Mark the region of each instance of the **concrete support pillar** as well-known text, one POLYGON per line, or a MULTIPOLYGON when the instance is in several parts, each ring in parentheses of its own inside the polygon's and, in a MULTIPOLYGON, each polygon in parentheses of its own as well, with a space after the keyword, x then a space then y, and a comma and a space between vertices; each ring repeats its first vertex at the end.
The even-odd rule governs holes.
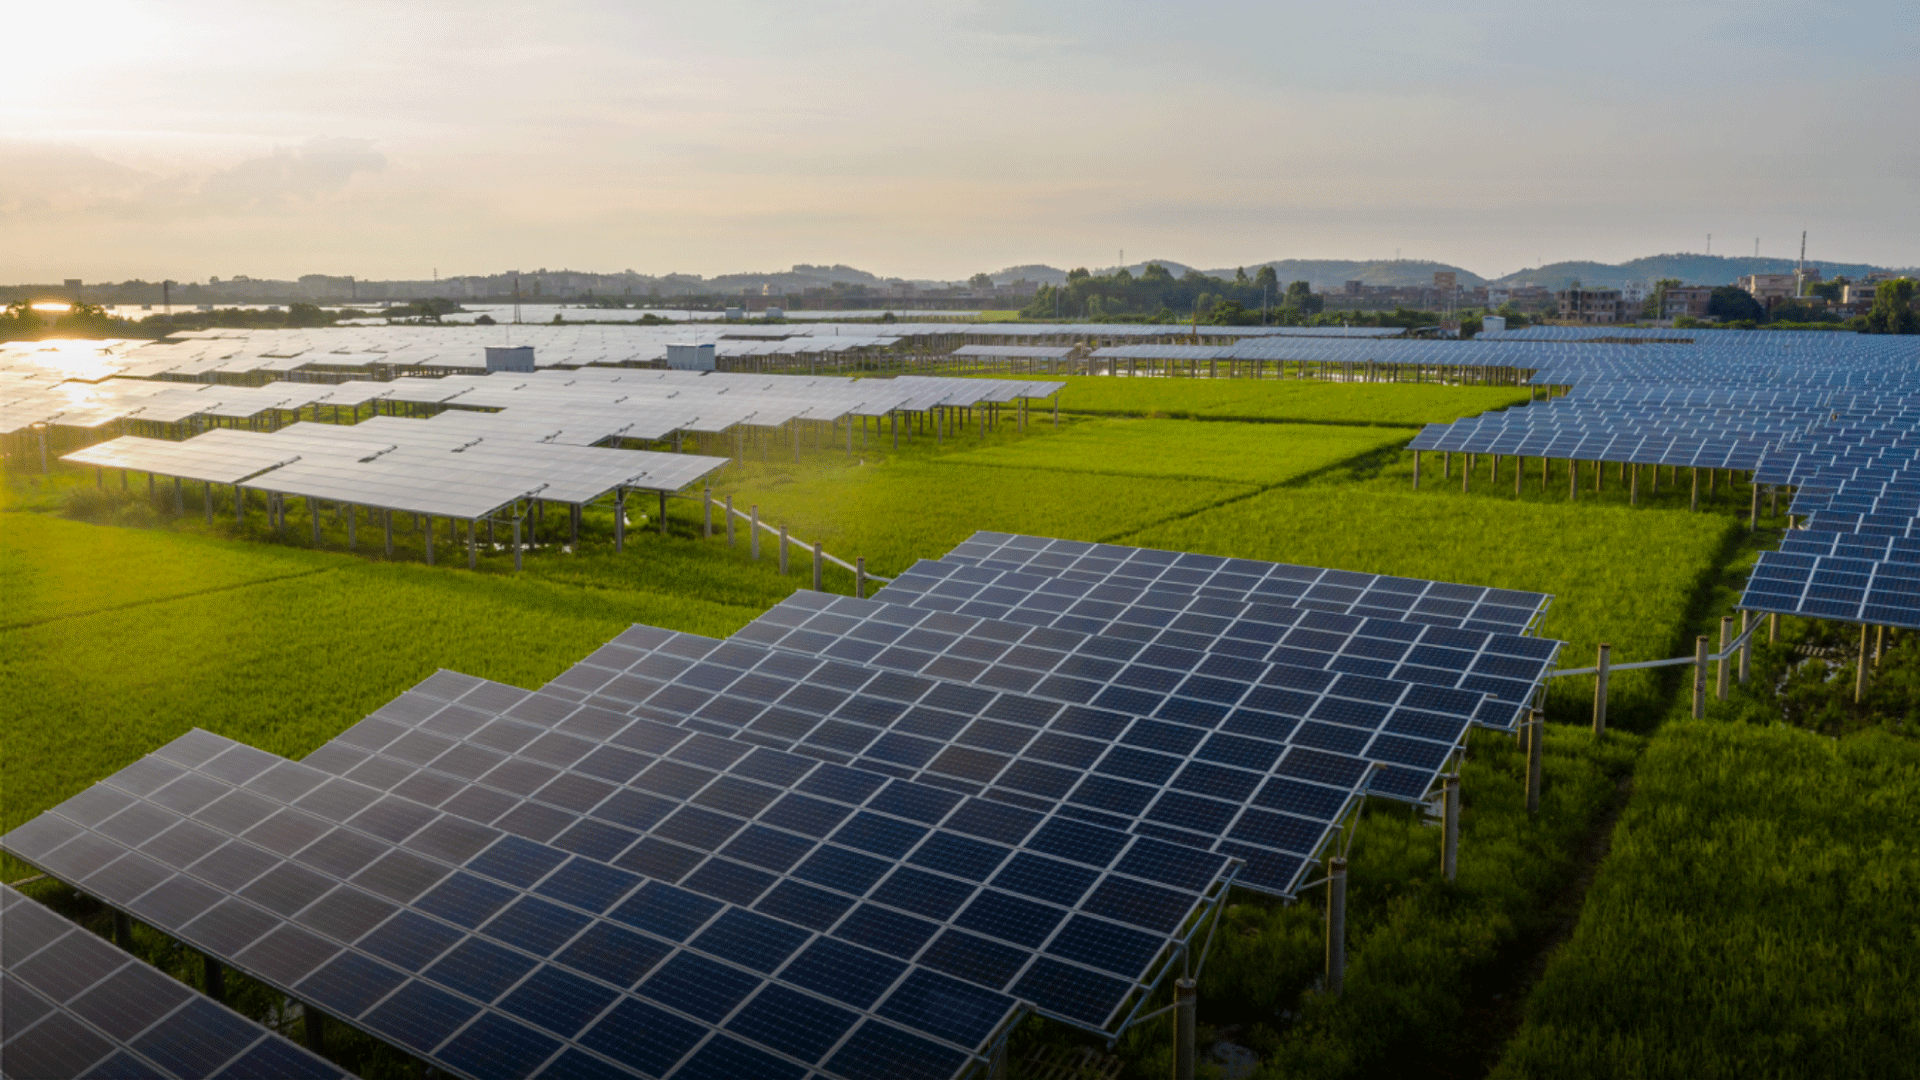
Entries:
POLYGON ((1174 1080, 1195 1080, 1195 1048, 1197 989, 1195 980, 1191 978, 1181 978, 1175 981, 1175 1049, 1174 1080))
POLYGON ((812 587, 815 592, 822 591, 823 566, 824 562, 822 549, 820 544, 817 540, 812 547, 812 562, 813 580, 812 587))
POLYGON ((1338 998, 1344 988, 1347 867, 1345 858, 1336 856, 1328 860, 1326 923, 1325 988, 1327 995, 1338 998))
MULTIPOLYGON (((1738 678, 1740 684, 1744 685, 1748 683, 1750 675, 1751 639, 1748 635, 1740 650, 1738 678)), ((1740 630, 1742 635, 1746 637, 1749 627, 1750 612, 1742 611, 1740 615, 1740 630)))
POLYGON ((203 970, 204 994, 217 1002, 225 1003, 226 994, 224 972, 224 966, 212 956, 203 954, 203 970))
POLYGON ((760 556, 760 528, 757 504, 750 507, 749 534, 750 557, 756 562, 760 556))
POLYGON ((1538 815, 1542 783, 1544 740, 1544 713, 1538 709, 1530 710, 1529 735, 1527 742, 1526 801, 1527 812, 1530 817, 1538 815))
POLYGON ((866 590, 867 577, 864 557, 857 557, 856 562, 855 582, 856 598, 863 598, 866 590))
POLYGON ((1445 880, 1453 881, 1456 876, 1460 821, 1462 811, 1460 777, 1456 774, 1445 778, 1443 792, 1443 829, 1442 872, 1445 880))
POLYGON ((1609 643, 1598 644, 1596 665, 1597 669, 1593 721, 1593 731, 1596 736, 1603 734, 1606 729, 1611 647, 1609 643))
POLYGON ((788 532, 788 526, 782 525, 779 530, 778 551, 778 557, 779 573, 784 577, 788 572, 789 553, 788 532))
MULTIPOLYGON (((1730 657, 1723 656, 1717 663, 1717 680, 1716 695, 1718 700, 1724 700, 1728 697, 1730 676, 1730 657)), ((1731 615, 1721 617, 1720 623, 1720 636, 1719 651, 1724 654, 1728 651, 1732 641, 1732 627, 1733 619, 1731 615)))
POLYGON ((1692 715, 1693 719, 1703 719, 1705 713, 1707 676, 1708 638, 1704 635, 1699 635, 1696 640, 1695 661, 1693 665, 1693 694, 1692 715))
POLYGON ((1854 700, 1856 704, 1863 702, 1868 658, 1868 626, 1863 623, 1860 628, 1859 651, 1857 662, 1855 695, 1854 700))

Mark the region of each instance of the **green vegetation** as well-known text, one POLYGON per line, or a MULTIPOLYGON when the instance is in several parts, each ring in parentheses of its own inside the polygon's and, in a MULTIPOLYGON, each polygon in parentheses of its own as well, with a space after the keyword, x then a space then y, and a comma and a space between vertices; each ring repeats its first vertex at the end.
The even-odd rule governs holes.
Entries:
POLYGON ((942 466, 1032 468, 1103 475, 1163 478, 1190 478, 1265 485, 1288 481, 1360 455, 1403 444, 1416 433, 1411 429, 1360 428, 1323 425, 1165 422, 1131 419, 1070 422, 1057 437, 1038 438, 952 454, 936 459, 942 466))
POLYGON ((1920 1049, 1920 1005, 1911 914, 1920 895, 1920 864, 1910 840, 1920 822, 1920 745, 1878 731, 1833 741, 1793 728, 1676 720, 1661 729, 1636 771, 1636 789, 1570 941, 1553 959, 1527 1005, 1525 1022, 1494 1075, 1502 1078, 1656 1076, 1859 1077, 1909 1075, 1920 1049))
POLYGON ((1460 418, 1526 403, 1527 390, 1513 387, 1470 387, 1407 383, 1346 383, 1290 379, 1201 379, 1070 376, 1060 399, 1063 411, 1100 415, 1397 426, 1449 423, 1460 418))

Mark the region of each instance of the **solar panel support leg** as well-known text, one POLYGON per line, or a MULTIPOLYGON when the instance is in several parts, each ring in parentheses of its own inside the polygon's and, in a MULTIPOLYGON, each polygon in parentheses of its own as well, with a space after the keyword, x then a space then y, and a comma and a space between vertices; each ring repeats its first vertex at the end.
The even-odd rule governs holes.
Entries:
POLYGON ((1760 490, 1758 485, 1750 485, 1750 510, 1749 525, 1750 531, 1757 530, 1760 506, 1760 490))
POLYGON ((1768 631, 1768 639, 1769 643, 1777 642, 1779 626, 1779 616, 1776 612, 1768 615, 1769 620, 1768 631))
POLYGON ((1597 670, 1593 719, 1593 731, 1596 736, 1603 734, 1606 729, 1610 668, 1610 657, 1611 645, 1607 643, 1598 644, 1596 666, 1597 670))
POLYGON ((516 572, 522 570, 523 554, 521 540, 521 520, 517 517, 513 523, 513 529, 512 542, 514 554, 514 568, 516 572))
POLYGON ((392 520, 392 510, 384 510, 382 514, 384 537, 384 553, 387 558, 392 558, 394 550, 392 520))
POLYGON ((713 500, 710 486, 703 489, 703 538, 711 540, 713 532, 712 518, 713 508, 713 500))
MULTIPOLYGON (((1883 651, 1886 629, 1884 625, 1876 627, 1875 634, 1875 642, 1873 652, 1873 663, 1875 667, 1879 665, 1883 651)), ((1746 681, 1744 670, 1742 676, 1742 682, 1746 681)), ((1743 621, 1746 616, 1743 611, 1743 621)))
POLYGON ((1174 1074, 1175 1080, 1193 1080, 1195 1072, 1196 983, 1192 978, 1182 978, 1175 981, 1175 1051, 1174 1074))
POLYGON ((434 535, 433 518, 430 514, 424 518, 424 547, 426 564, 430 566, 434 565, 434 535))
MULTIPOLYGON (((615 506, 615 543, 616 553, 624 552, 624 540, 626 520, 625 503, 625 493, 623 488, 616 491, 615 506)), ((516 550, 518 550, 518 526, 516 522, 516 550)))
POLYGON ((778 555, 779 573, 784 577, 788 572, 789 567, 788 532, 788 526, 784 525, 779 529, 778 555))
POLYGON ((1699 635, 1696 640, 1695 661, 1693 665, 1693 687, 1692 718, 1703 719, 1705 714, 1707 673, 1708 639, 1706 635, 1699 635))
MULTIPOLYGON (((1738 679, 1739 683, 1743 685, 1748 684, 1750 677, 1751 637, 1749 636, 1740 649, 1738 679)), ((1746 636, 1749 627, 1750 612, 1742 611, 1740 615, 1741 622, 1740 627, 1741 635, 1746 636)))
POLYGON ((243 525, 245 516, 245 505, 246 497, 244 491, 237 482, 233 487, 233 495, 236 526, 243 525))
POLYGON ((310 496, 306 499, 306 505, 310 518, 310 528, 312 543, 317 548, 320 544, 320 516, 318 504, 314 498, 310 496))
POLYGON ((750 509, 749 527, 750 555, 752 560, 757 561, 760 557, 760 531, 758 509, 757 505, 752 505, 750 509))
POLYGON ((1635 463, 1631 468, 1629 487, 1629 506, 1637 506, 1639 479, 1639 466, 1635 463))
POLYGON ((213 502, 213 485, 210 481, 203 483, 203 493, 205 521, 209 527, 213 524, 214 509, 213 502))
POLYGON ((1692 482, 1690 502, 1690 511, 1697 511, 1699 506, 1700 485, 1699 469, 1695 466, 1692 470, 1692 482))
POLYGON ((1856 683, 1854 701, 1857 705, 1863 701, 1868 657, 1867 651, 1868 633, 1868 627, 1863 622, 1860 629, 1859 651, 1856 667, 1856 683))
POLYGON ((867 577, 864 557, 857 557, 856 561, 855 582, 856 598, 864 598, 866 587, 867 577))
POLYGON ((184 514, 183 494, 183 483, 180 477, 174 477, 174 502, 176 515, 180 515, 184 514))
POLYGON ((1347 866, 1345 858, 1336 856, 1328 860, 1326 921, 1325 990, 1330 997, 1339 998, 1344 987, 1347 866))
POLYGON ((1421 453, 1418 449, 1413 452, 1413 490, 1419 490, 1421 453))
POLYGON ((899 415, 897 411, 889 412, 889 417, 891 426, 892 444, 892 448, 897 451, 899 447, 899 415))
POLYGON ((1463 456, 1462 488, 1463 494, 1470 492, 1470 483, 1474 465, 1474 455, 1470 453, 1463 456))
POLYGON ((822 548, 817 540, 812 547, 812 560, 813 590, 817 592, 822 590, 823 564, 823 557, 822 548))
POLYGON ((1498 467, 1500 459, 1500 455, 1494 454, 1490 456, 1490 483, 1498 483, 1498 467))
POLYGON ((1442 870, 1445 881, 1453 881, 1456 875, 1461 807, 1460 777, 1456 774, 1448 776, 1444 781, 1442 870))
POLYGON ((1544 714, 1540 709, 1530 710, 1530 726, 1527 751, 1526 794, 1527 813, 1530 817, 1538 815, 1542 782, 1544 731, 1544 714))
POLYGON ((1569 459, 1569 501, 1577 500, 1578 480, 1578 462, 1574 459, 1569 459))
POLYGON ((123 950, 132 950, 131 920, 124 912, 114 911, 112 915, 112 927, 114 943, 123 950))
POLYGON ((212 956, 203 954, 203 971, 204 993, 216 1002, 225 1003, 225 991, 224 966, 212 956))
POLYGON ((357 514, 357 506, 348 503, 345 507, 346 517, 347 547, 350 552, 355 550, 357 538, 356 532, 357 514))
POLYGON ((312 1006, 303 1003, 301 1008, 303 1020, 303 1033, 305 1046, 315 1054, 324 1054, 325 1031, 324 1016, 312 1006))
POLYGON ((1444 452, 1443 457, 1443 479, 1451 480, 1451 474, 1452 452, 1444 452))
POLYGON ((156 497, 155 484, 155 475, 149 471, 148 476, 148 490, 149 501, 151 501, 156 497))
POLYGON ((733 509, 731 495, 727 495, 724 502, 724 517, 726 524, 726 533, 727 543, 730 549, 735 546, 735 515, 733 509))
POLYGON ((663 490, 658 493, 659 499, 659 532, 664 537, 667 532, 667 492, 663 490))
MULTIPOLYGON (((1728 696, 1731 671, 1730 658, 1724 657, 1717 662, 1717 677, 1716 696, 1718 700, 1725 700, 1728 696)), ((1728 651, 1733 635, 1732 628, 1733 618, 1730 614, 1720 619, 1720 649, 1722 653, 1728 651)))
POLYGON ((476 522, 472 519, 468 519, 467 542, 468 565, 470 570, 477 568, 477 529, 476 522))

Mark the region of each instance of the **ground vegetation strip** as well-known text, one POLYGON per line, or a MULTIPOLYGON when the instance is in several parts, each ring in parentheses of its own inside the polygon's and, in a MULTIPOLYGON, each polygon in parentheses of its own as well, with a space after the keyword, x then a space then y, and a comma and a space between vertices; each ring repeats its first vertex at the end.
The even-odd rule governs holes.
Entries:
POLYGON ((1527 403, 1529 392, 1526 387, 1488 387, 1406 383, 1359 383, 1290 379, 1069 376, 1059 398, 1061 410, 1074 413, 1218 420, 1284 421, 1383 426, 1409 426, 1453 422, 1459 418, 1527 403))
POLYGON ((1058 437, 994 445, 937 458, 941 464, 956 467, 1003 467, 1045 469, 1103 475, 1202 479, 1267 486, 1293 480, 1358 456, 1403 445, 1416 434, 1416 430, 1287 423, 1206 423, 1136 419, 1100 419, 1066 424, 1058 437))
POLYGON ((1526 1007, 1525 1021, 1493 1075, 1498 1078, 1705 1077, 1861 1077, 1911 1075, 1920 1051, 1920 944, 1911 915, 1920 903, 1920 860, 1910 840, 1920 825, 1920 744, 1877 729, 1833 739, 1790 727, 1680 719, 1663 726, 1638 766, 1635 791, 1568 945, 1552 959, 1526 1007))

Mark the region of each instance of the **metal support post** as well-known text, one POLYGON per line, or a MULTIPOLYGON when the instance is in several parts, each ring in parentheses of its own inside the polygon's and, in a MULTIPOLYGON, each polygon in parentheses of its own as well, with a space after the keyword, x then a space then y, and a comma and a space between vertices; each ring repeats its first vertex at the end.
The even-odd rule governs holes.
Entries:
MULTIPOLYGON (((1730 658, 1723 655, 1717 663, 1717 677, 1716 696, 1718 700, 1725 700, 1728 696, 1730 676, 1730 658)), ((1721 618, 1719 651, 1723 654, 1728 651, 1732 638, 1732 615, 1726 615, 1721 618)))
POLYGON ((1692 477, 1692 487, 1690 501, 1690 510, 1697 512, 1699 503, 1699 470, 1696 466, 1691 469, 1692 477))
POLYGON ((1338 998, 1344 987, 1345 945, 1344 936, 1346 908, 1347 865, 1344 857, 1336 856, 1328 860, 1326 921, 1325 988, 1327 995, 1338 998))
POLYGON ((347 545, 350 552, 356 549, 356 530, 357 508, 353 503, 345 505, 347 533, 347 545))
POLYGON ((856 562, 856 570, 855 574, 856 598, 864 598, 867 578, 864 557, 857 557, 856 562))
POLYGON ((662 489, 659 493, 659 532, 664 537, 667 532, 667 492, 662 489))
POLYGON ((728 546, 732 548, 735 544, 735 515, 733 511, 731 495, 727 495, 724 502, 724 516, 726 524, 726 537, 728 546))
POLYGON ((304 500, 310 517, 310 532, 313 545, 317 548, 320 544, 320 519, 318 502, 311 495, 304 500))
POLYGON ((183 484, 181 478, 175 476, 174 481, 174 499, 176 515, 184 515, 183 492, 183 484))
POLYGON ((1596 736, 1603 734, 1606 729, 1609 686, 1611 645, 1607 642, 1598 645, 1596 666, 1597 670, 1593 718, 1593 731, 1596 736))
POLYGON ((434 531, 433 518, 430 514, 425 517, 424 537, 425 563, 430 566, 434 565, 434 531))
POLYGON ((815 592, 822 591, 823 555, 820 544, 817 540, 812 546, 812 566, 813 578, 812 587, 815 592))
POLYGON ((521 540, 521 521, 517 516, 513 523, 513 532, 512 539, 514 555, 514 568, 516 572, 522 569, 523 554, 521 540))
POLYGON ((1530 711, 1529 734, 1527 749, 1526 798, 1527 813, 1530 817, 1538 815, 1541 791, 1543 766, 1544 714, 1540 709, 1534 709, 1530 711))
POLYGON ((477 568, 477 527, 474 519, 468 519, 467 548, 469 570, 477 568))
POLYGON ((1470 492, 1470 483, 1474 466, 1474 455, 1470 453, 1464 455, 1462 477, 1462 490, 1463 494, 1470 492))
POLYGON ((1695 661, 1693 665, 1693 700, 1692 715, 1694 719, 1703 719, 1705 714, 1708 646, 1708 637, 1700 634, 1696 639, 1695 661))
POLYGON ((615 537, 616 553, 624 552, 624 541, 626 522, 625 500, 626 494, 624 488, 616 489, 615 507, 615 537))
POLYGON ((713 500, 710 486, 703 489, 703 538, 711 540, 713 533, 712 515, 713 511, 713 500))
POLYGON ((1418 490, 1420 483, 1420 476, 1421 454, 1420 450, 1413 450, 1413 490, 1418 490))
POLYGON ((779 573, 784 577, 788 572, 789 553, 788 546, 788 526, 782 525, 779 530, 779 540, 778 555, 779 573))
POLYGON ((757 504, 750 507, 750 520, 749 525, 751 558, 756 561, 760 558, 761 534, 757 504))
POLYGON ((892 448, 897 451, 899 447, 899 415, 897 410, 889 413, 892 438, 892 448))
POLYGON ((245 490, 236 482, 233 486, 233 494, 236 526, 244 526, 245 504, 245 490))
POLYGON ((1760 503, 1760 492, 1759 485, 1751 484, 1751 499, 1749 525, 1750 530, 1757 530, 1758 526, 1760 503))
POLYGON ((1578 482, 1578 460, 1569 458, 1569 500, 1574 502, 1577 498, 1578 482))
POLYGON ((1175 981, 1175 1051, 1174 1080, 1195 1080, 1196 982, 1191 978, 1180 978, 1175 981))
POLYGON ((1453 881, 1456 876, 1461 814, 1461 782, 1458 774, 1446 776, 1444 783, 1442 868, 1444 880, 1453 881))
POLYGON ((1637 506, 1637 502, 1639 482, 1639 465, 1634 463, 1631 467, 1631 475, 1629 491, 1629 506, 1637 506))

